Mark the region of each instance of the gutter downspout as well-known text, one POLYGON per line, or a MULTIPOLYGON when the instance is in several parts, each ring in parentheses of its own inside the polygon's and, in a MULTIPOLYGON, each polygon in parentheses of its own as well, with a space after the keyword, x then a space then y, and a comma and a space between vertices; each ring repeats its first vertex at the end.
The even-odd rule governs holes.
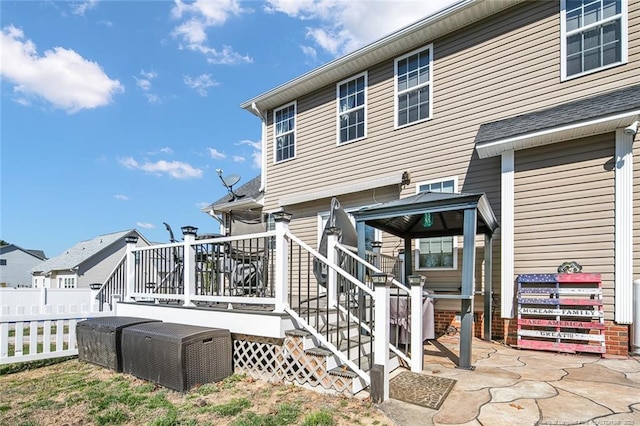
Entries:
POLYGON ((259 116, 262 122, 261 139, 261 178, 260 191, 265 193, 267 180, 266 179, 266 133, 267 119, 266 115, 261 112, 258 108, 255 102, 252 102, 251 107, 259 116))

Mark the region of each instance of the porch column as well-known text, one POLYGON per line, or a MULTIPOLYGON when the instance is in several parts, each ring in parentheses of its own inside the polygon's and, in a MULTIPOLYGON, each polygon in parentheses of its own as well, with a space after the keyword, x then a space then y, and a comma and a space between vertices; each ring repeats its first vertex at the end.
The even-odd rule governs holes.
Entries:
POLYGON ((197 228, 189 226, 186 226, 181 228, 184 238, 184 242, 183 277, 183 281, 184 301, 183 306, 194 306, 194 304, 190 301, 195 294, 196 279, 195 281, 195 246, 194 246, 197 228))
POLYGON ((473 305, 474 300, 475 250, 475 241, 477 226, 477 210, 474 208, 464 210, 463 262, 462 267, 462 290, 461 311, 460 350, 459 368, 472 369, 471 362, 474 313, 473 305))
POLYGON ((281 211, 272 213, 274 219, 276 235, 275 260, 274 264, 275 268, 275 312, 283 312, 289 307, 288 300, 288 247, 289 245, 285 235, 289 230, 289 224, 293 215, 287 212, 281 211))
MULTIPOLYGON (((124 301, 133 301, 132 293, 134 292, 135 286, 135 255, 134 251, 139 237, 133 235, 129 235, 125 237, 126 249, 126 291, 124 297, 124 301)), ((115 309, 111 305, 111 310, 115 309)), ((113 303, 110 300, 109 303, 113 303)))
POLYGON ((389 323, 390 311, 389 305, 390 301, 389 291, 390 277, 383 273, 374 273, 372 278, 375 288, 375 309, 374 318, 375 322, 374 345, 374 365, 372 371, 372 380, 371 387, 372 399, 376 402, 383 402, 389 399, 389 371, 390 367, 389 356, 390 322, 389 323), (374 369, 381 376, 380 380, 374 379, 373 374, 374 369))
POLYGON ((633 143, 635 135, 623 129, 617 129, 615 136, 615 260, 615 279, 614 283, 615 293, 615 322, 623 324, 629 324, 633 322, 633 143))
POLYGON ((484 273, 484 341, 492 341, 492 311, 493 295, 492 272, 492 244, 493 238, 492 234, 485 234, 484 251, 484 265, 485 263, 484 273))
POLYGON ((411 316, 410 330, 411 342, 411 371, 419 373, 423 371, 423 338, 424 334, 423 325, 423 302, 422 298, 423 292, 423 286, 425 281, 425 277, 421 275, 411 275, 407 278, 411 286, 411 304, 410 308, 411 316))
MULTIPOLYGON (((338 266, 338 256, 336 248, 336 245, 341 234, 341 229, 337 227, 330 227, 326 229, 327 239, 327 258, 330 265, 338 266)), ((338 305, 338 290, 337 279, 338 281, 337 272, 332 268, 327 268, 327 285, 328 307, 332 308, 338 305)))

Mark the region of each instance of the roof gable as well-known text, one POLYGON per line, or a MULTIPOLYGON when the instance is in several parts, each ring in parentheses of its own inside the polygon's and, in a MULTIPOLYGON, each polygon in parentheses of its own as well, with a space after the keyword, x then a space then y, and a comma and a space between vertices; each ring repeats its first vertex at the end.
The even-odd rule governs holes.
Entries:
POLYGON ((138 231, 134 229, 102 235, 90 240, 81 241, 61 254, 45 261, 30 270, 30 272, 41 272, 46 274, 52 271, 74 269, 92 257, 123 238, 128 235, 135 233, 142 238, 145 239, 138 231))
POLYGON ((46 256, 42 250, 35 250, 25 249, 18 246, 14 244, 7 244, 9 245, 0 246, 0 254, 4 254, 12 251, 17 250, 24 252, 24 253, 37 258, 37 259, 44 260, 46 259, 46 256))

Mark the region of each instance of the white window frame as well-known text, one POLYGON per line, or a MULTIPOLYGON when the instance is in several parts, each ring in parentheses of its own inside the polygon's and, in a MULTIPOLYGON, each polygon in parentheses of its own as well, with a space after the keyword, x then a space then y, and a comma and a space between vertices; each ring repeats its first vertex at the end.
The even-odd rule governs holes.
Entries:
POLYGON ((294 101, 273 110, 273 160, 274 164, 278 164, 295 159, 297 154, 297 131, 296 133, 297 125, 297 101, 294 101), (294 121, 293 130, 290 130, 281 134, 277 134, 277 129, 276 116, 277 112, 288 108, 292 106, 293 104, 294 116, 294 121), (287 134, 293 134, 293 142, 294 152, 293 156, 285 159, 279 160, 277 158, 277 138, 282 135, 286 135, 287 134))
POLYGON ((59 275, 57 276, 58 280, 58 288, 63 289, 73 289, 77 288, 77 283, 76 276, 74 275, 59 275))
MULTIPOLYGON (((432 268, 420 267, 419 257, 420 253, 420 238, 416 239, 415 242, 414 269, 421 271, 454 271, 458 269, 458 236, 452 236, 452 252, 453 262, 452 267, 438 267, 432 268)), ((420 188, 423 186, 446 182, 453 181, 453 193, 458 193, 458 176, 450 176, 443 178, 423 181, 416 183, 416 194, 421 192, 420 188)), ((435 238, 446 238, 444 237, 432 237, 435 238)))
POLYGON ((355 142, 363 139, 367 137, 367 117, 368 113, 367 108, 368 76, 368 72, 366 71, 362 73, 341 81, 336 84, 336 144, 339 146, 355 142), (363 100, 363 104, 343 111, 340 110, 340 86, 347 84, 353 81, 357 80, 362 77, 364 77, 363 100), (363 121, 364 131, 363 136, 348 140, 342 142, 340 137, 341 131, 341 116, 361 109, 362 109, 364 114, 364 123, 363 121))
POLYGON ((567 29, 566 12, 567 0, 561 0, 560 20, 561 32, 561 81, 569 80, 617 66, 626 64, 628 60, 628 5, 626 0, 621 0, 621 11, 619 15, 601 20, 595 23, 583 26, 575 30, 568 32, 567 29), (573 34, 582 33, 591 28, 599 27, 605 23, 619 19, 621 20, 621 61, 567 76, 567 38, 573 34))
POLYGON ((395 59, 394 64, 394 128, 398 129, 402 128, 430 120, 433 115, 433 44, 429 44, 406 54, 395 59), (398 62, 413 55, 429 50, 429 78, 427 82, 415 86, 410 89, 401 91, 398 90, 398 62), (421 89, 421 88, 428 86, 429 90, 429 109, 428 116, 425 118, 399 125, 398 118, 399 109, 398 96, 402 94, 421 89))

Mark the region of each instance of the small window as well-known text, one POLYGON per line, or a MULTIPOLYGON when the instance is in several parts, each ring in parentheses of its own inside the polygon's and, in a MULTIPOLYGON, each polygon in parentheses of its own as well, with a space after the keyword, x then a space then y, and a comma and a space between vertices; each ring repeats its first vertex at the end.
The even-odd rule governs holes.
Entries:
MULTIPOLYGON (((457 237, 453 236, 445 236, 443 237, 425 238, 417 239, 416 244, 416 257, 415 262, 417 270, 442 269, 457 269, 457 237)), ((418 193, 427 191, 436 192, 453 193, 457 192, 457 177, 418 183, 417 188, 418 193)))
POLYGON ((627 62, 627 2, 619 0, 562 0, 561 4, 562 62, 562 79, 585 74, 627 62))
POLYGON ((337 104, 338 112, 337 116, 338 140, 339 144, 350 142, 366 137, 366 98, 367 74, 365 73, 352 79, 341 82, 337 84, 337 104))
POLYGON ((7 264, 7 260, 5 259, 0 259, 0 266, 6 266, 7 264))
POLYGON ((295 129, 296 107, 295 102, 274 111, 274 133, 275 141, 274 152, 275 162, 278 163, 295 157, 295 129))
POLYGON ((431 100, 432 96, 432 86, 431 82, 432 74, 432 47, 431 45, 426 48, 412 52, 395 60, 395 91, 396 95, 395 104, 395 112, 396 110, 395 123, 396 127, 400 127, 429 119, 431 115, 432 104, 431 100))

